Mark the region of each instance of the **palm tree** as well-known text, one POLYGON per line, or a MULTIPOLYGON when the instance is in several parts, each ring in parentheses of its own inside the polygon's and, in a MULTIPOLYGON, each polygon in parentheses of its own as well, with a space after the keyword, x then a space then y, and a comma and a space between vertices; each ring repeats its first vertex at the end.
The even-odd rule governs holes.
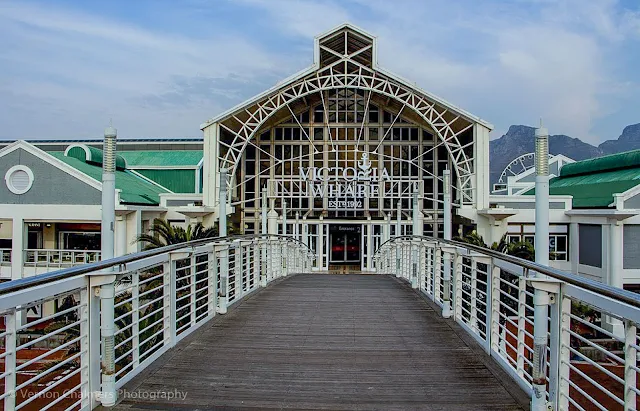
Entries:
POLYGON ((145 244, 144 249, 146 250, 158 248, 168 245, 181 243, 194 240, 214 237, 218 235, 218 226, 205 228, 199 221, 195 226, 189 225, 186 230, 182 227, 172 226, 167 220, 155 218, 149 234, 142 234, 136 238, 136 241, 145 244))

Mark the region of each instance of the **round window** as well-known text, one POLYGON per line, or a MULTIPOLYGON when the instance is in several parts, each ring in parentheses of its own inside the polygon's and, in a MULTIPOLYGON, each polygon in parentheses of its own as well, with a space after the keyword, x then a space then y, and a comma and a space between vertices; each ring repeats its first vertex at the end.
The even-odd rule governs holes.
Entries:
POLYGON ((12 193, 17 194, 23 194, 27 192, 31 187, 33 183, 34 177, 32 171, 27 166, 18 165, 10 168, 5 175, 5 180, 7 187, 12 193))

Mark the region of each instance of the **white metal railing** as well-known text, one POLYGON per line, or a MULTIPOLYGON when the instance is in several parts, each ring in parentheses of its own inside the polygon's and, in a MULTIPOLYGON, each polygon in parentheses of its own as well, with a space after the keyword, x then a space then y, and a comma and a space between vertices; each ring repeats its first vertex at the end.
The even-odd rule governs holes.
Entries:
POLYGON ((113 404, 118 389, 178 342, 219 313, 225 313, 228 306, 270 282, 285 275, 309 270, 314 257, 308 247, 290 237, 269 235, 232 237, 202 240, 129 255, 102 262, 57 271, 0 284, 0 314, 3 320, 0 330, 0 385, 4 388, 0 396, 0 408, 7 410, 33 409, 52 410, 89 409, 101 404, 113 404))
POLYGON ((10 249, 0 249, 0 265, 11 265, 11 254, 12 250, 10 249))
POLYGON ((78 265, 94 263, 100 261, 101 251, 75 250, 41 249, 28 249, 24 251, 24 266, 35 267, 43 267, 56 269, 76 266, 78 265))
POLYGON ((574 275, 476 246, 422 236, 406 236, 393 239, 383 244, 374 255, 379 272, 392 274, 405 279, 443 308, 443 316, 451 309, 451 317, 477 341, 529 395, 536 395, 534 386, 543 386, 548 410, 635 410, 640 408, 640 388, 637 383, 639 342, 637 328, 640 321, 640 295, 609 286, 574 275), (542 335, 542 350, 535 350, 534 296, 536 305, 547 305, 548 332, 542 335), (541 372, 541 382, 534 384, 535 371, 541 372), (538 356, 547 360, 537 362, 538 356))

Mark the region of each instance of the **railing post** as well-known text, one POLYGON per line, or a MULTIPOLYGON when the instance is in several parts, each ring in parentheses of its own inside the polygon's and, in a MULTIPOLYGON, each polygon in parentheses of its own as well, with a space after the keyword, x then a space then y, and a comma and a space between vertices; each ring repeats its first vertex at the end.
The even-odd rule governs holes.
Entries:
POLYGON ((80 322, 79 329, 81 338, 80 343, 80 352, 82 353, 80 357, 80 365, 84 368, 80 377, 83 384, 81 390, 82 400, 81 407, 91 407, 91 402, 90 365, 90 339, 89 297, 90 287, 86 287, 80 290, 80 301, 79 316, 80 322))
POLYGON ((395 273, 397 278, 400 278, 402 274, 401 267, 401 246, 399 242, 399 240, 396 240, 393 245, 394 246, 395 268, 395 273))
POLYGON ((470 317, 471 327, 474 332, 478 332, 477 315, 477 262, 476 257, 470 256, 471 262, 471 292, 470 299, 471 303, 470 312, 470 317))
POLYGON ((253 269, 252 273, 253 279, 253 287, 257 288, 261 285, 260 281, 261 263, 261 254, 260 241, 255 238, 252 242, 253 264, 253 269))
POLYGON ((228 289, 229 267, 229 245, 226 241, 222 243, 220 254, 220 285, 218 303, 218 313, 223 314, 227 314, 228 296, 228 289))
POLYGON ((238 300, 242 297, 243 292, 244 254, 244 248, 241 240, 237 240, 232 243, 232 247, 234 248, 234 273, 233 271, 234 279, 234 296, 233 298, 234 302, 238 300))
POLYGON ((451 302, 452 312, 452 316, 454 320, 458 320, 462 321, 463 315, 462 307, 463 295, 462 291, 463 283, 463 275, 461 275, 464 269, 464 260, 462 256, 456 255, 453 260, 454 261, 452 271, 456 273, 455 275, 452 275, 453 292, 449 297, 451 302), (460 296, 460 298, 455 298, 455 296, 460 296))
POLYGON ((517 341, 517 351, 516 356, 517 372, 520 377, 524 378, 524 361, 526 333, 526 281, 524 277, 518 277, 518 318, 517 341))
POLYGON ((492 260, 492 266, 488 278, 489 283, 487 287, 491 289, 490 312, 491 312, 490 325, 490 331, 491 339, 489 343, 490 348, 497 353, 500 353, 500 349, 499 345, 500 341, 500 279, 501 271, 500 267, 494 264, 492 260))
POLYGON ((4 379, 4 392, 10 394, 4 398, 4 411, 12 411, 15 409, 15 405, 17 394, 15 391, 16 383, 16 363, 17 329, 17 323, 16 319, 18 315, 20 315, 19 311, 12 310, 5 315, 6 334, 5 339, 5 364, 4 371, 6 375, 4 379))
POLYGON ((131 329, 132 335, 132 366, 134 369, 138 367, 139 363, 139 329, 140 327, 138 323, 139 319, 139 272, 137 271, 131 274, 131 278, 132 282, 131 287, 132 325, 131 329))
POLYGON ((115 405, 117 398, 117 394, 115 386, 115 335, 114 312, 115 287, 113 282, 101 285, 100 289, 101 309, 102 358, 102 389, 101 402, 103 406, 108 407, 115 405))
POLYGON ((190 296, 189 300, 190 304, 190 326, 195 325, 197 317, 196 314, 196 293, 197 283, 196 285, 197 271, 196 258, 195 253, 192 253, 190 259, 190 296))
POLYGON ((550 325, 549 334, 549 370, 548 374, 549 380, 549 402, 553 409, 558 410, 559 405, 560 377, 561 344, 562 332, 562 305, 563 299, 560 288, 557 293, 553 298, 553 302, 550 306, 550 316, 549 321, 550 325))
POLYGON ((218 269, 217 260, 215 254, 215 247, 210 251, 208 253, 208 261, 207 265, 208 271, 207 275, 208 293, 209 296, 208 301, 208 306, 207 310, 210 315, 215 315, 217 310, 217 273, 218 269))
MULTIPOLYGON (((548 333, 548 316, 549 306, 555 299, 555 295, 558 295, 559 282, 541 278, 538 273, 537 277, 530 281, 535 290, 534 295, 534 340, 532 368, 532 387, 533 389, 531 407, 531 411, 544 411, 548 409, 548 405, 546 396, 547 386, 546 380, 547 374, 547 355, 548 333)), ((551 373, 557 373, 557 370, 551 370, 551 373)))
POLYGON ((434 246, 434 267, 433 274, 434 272, 433 281, 433 291, 432 298, 435 303, 439 298, 439 294, 440 280, 442 276, 442 269, 443 271, 442 263, 443 261, 442 250, 439 246, 434 246))
POLYGON ((170 253, 169 258, 169 281, 170 303, 169 313, 170 329, 169 327, 170 335, 170 346, 172 347, 176 345, 177 341, 177 265, 170 253))
POLYGON ((449 318, 452 316, 451 293, 451 278, 452 274, 451 269, 451 256, 449 252, 444 252, 443 255, 444 268, 443 283, 443 287, 442 316, 445 318, 449 318))
POLYGON ((267 249, 268 237, 263 236, 259 241, 261 251, 260 278, 259 276, 260 282, 260 287, 267 287, 267 276, 268 264, 267 249))
POLYGON ((173 328, 172 323, 172 308, 174 304, 172 302, 174 293, 174 289, 172 285, 172 276, 171 269, 172 263, 169 256, 169 260, 163 264, 163 315, 163 326, 164 330, 163 337, 164 341, 173 342, 172 331, 173 328))
POLYGON ((637 365, 637 350, 635 347, 637 344, 637 332, 635 324, 629 320, 625 320, 625 372, 624 376, 625 386, 624 396, 625 404, 625 409, 635 409, 636 405, 636 399, 637 395, 635 391, 637 384, 637 374, 635 368, 637 365))

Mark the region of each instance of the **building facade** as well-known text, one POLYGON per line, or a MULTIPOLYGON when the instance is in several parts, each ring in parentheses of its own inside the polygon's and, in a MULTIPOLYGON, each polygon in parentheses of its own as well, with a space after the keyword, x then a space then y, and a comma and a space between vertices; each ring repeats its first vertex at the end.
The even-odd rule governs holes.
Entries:
POLYGON ((477 210, 489 206, 488 151, 490 124, 378 67, 376 38, 356 27, 346 24, 316 38, 313 65, 272 88, 203 124, 204 140, 204 168, 203 201, 205 206, 218 207, 221 168, 227 170, 229 198, 228 209, 245 233, 259 233, 262 229, 262 206, 267 204, 270 219, 277 219, 278 232, 297 235, 318 254, 317 269, 325 270, 335 266, 348 265, 361 270, 373 270, 372 254, 383 239, 396 234, 411 234, 413 230, 412 197, 415 192, 420 200, 416 234, 443 236, 444 228, 444 171, 450 169, 452 197, 458 228, 477 220, 477 210))

